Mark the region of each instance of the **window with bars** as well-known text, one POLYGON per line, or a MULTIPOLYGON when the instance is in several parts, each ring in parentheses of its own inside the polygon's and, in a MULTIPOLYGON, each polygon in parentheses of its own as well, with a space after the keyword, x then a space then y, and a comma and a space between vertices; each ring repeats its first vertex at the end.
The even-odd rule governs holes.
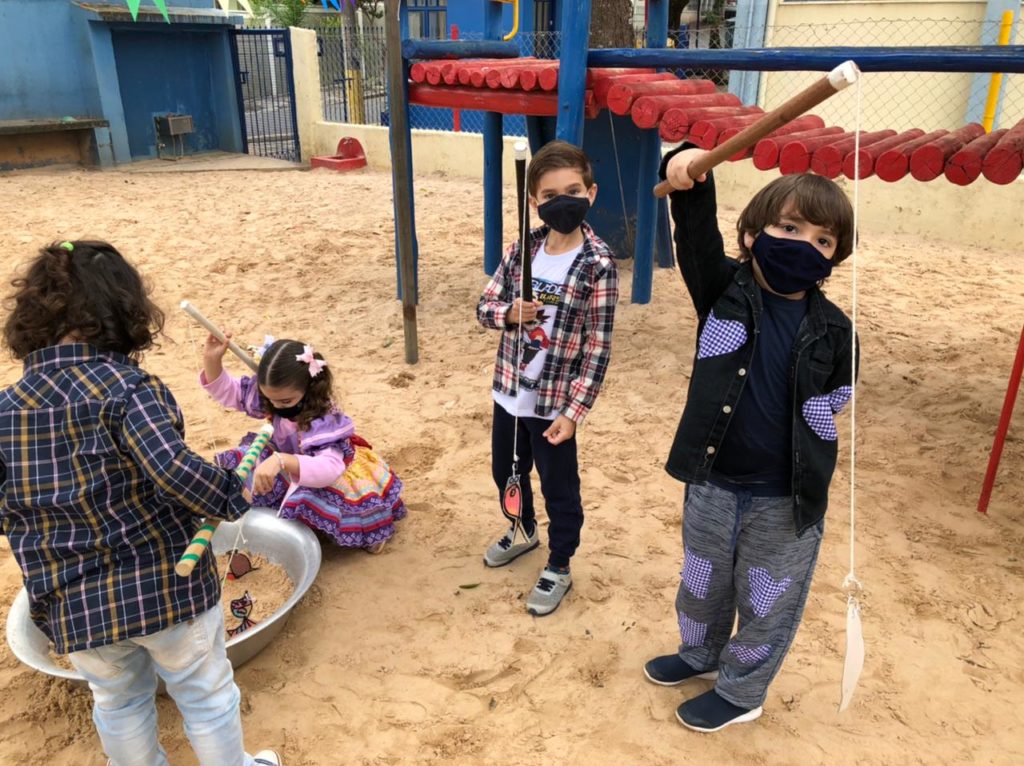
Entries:
POLYGON ((408 0, 409 33, 410 39, 447 39, 447 0, 408 0))

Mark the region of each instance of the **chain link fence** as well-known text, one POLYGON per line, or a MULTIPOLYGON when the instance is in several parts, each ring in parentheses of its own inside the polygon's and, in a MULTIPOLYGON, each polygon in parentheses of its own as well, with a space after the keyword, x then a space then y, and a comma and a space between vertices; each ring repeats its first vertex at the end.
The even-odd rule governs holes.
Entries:
MULTIPOLYGON (((863 130, 956 129, 972 121, 981 121, 991 77, 987 74, 895 72, 866 74, 862 83, 861 126, 863 130)), ((384 34, 380 28, 348 29, 317 29, 325 120, 377 125, 387 125, 384 34)), ((841 23, 776 26, 766 29, 764 47, 899 46, 951 46, 978 45, 982 39, 996 39, 999 23, 944 19, 846 21, 841 23)), ((724 92, 741 77, 753 77, 757 83, 757 105, 767 110, 779 105, 821 76, 820 72, 765 72, 752 74, 695 68, 675 71, 679 77, 710 79, 724 92)), ((432 108, 412 105, 410 119, 413 128, 482 133, 482 112, 432 108)), ((746 37, 744 29, 735 29, 731 19, 724 24, 680 29, 668 44, 681 48, 727 47, 746 37)), ((994 128, 1009 127, 1024 118, 1024 74, 1004 75, 994 128)), ((852 130, 856 122, 855 95, 852 88, 813 110, 829 124, 852 130)), ((523 57, 558 58, 561 38, 557 32, 522 32, 516 36, 523 57)), ((503 120, 505 135, 525 136, 525 118, 508 114, 503 120)), ((1024 40, 1024 18, 1018 21, 1014 40, 1024 40)), ((644 44, 644 29, 635 30, 637 48, 644 44)), ((460 39, 482 39, 482 35, 463 35, 460 39)))

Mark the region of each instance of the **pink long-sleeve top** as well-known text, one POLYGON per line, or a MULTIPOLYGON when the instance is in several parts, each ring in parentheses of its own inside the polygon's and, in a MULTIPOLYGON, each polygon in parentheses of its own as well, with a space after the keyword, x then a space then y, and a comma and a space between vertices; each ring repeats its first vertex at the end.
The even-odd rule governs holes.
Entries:
MULTIPOLYGON (((308 430, 300 432, 294 422, 277 416, 273 418, 274 434, 272 442, 278 451, 296 456, 299 463, 299 475, 291 477, 293 483, 312 488, 326 487, 335 483, 346 468, 345 454, 353 451, 348 441, 355 431, 352 419, 339 411, 335 410, 313 421, 308 430)), ((266 419, 260 403, 258 385, 255 376, 236 378, 224 371, 212 383, 206 379, 205 371, 200 371, 200 384, 215 401, 227 407, 241 411, 254 418, 266 419)))

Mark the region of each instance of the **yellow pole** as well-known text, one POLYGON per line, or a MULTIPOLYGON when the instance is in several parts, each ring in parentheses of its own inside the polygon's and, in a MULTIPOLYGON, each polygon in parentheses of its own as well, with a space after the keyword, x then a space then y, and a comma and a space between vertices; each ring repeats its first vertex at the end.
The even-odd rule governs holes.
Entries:
MULTIPOLYGON (((995 118, 1002 81, 1003 73, 993 73, 991 77, 982 124, 986 132, 991 132, 995 118)), ((1014 12, 1008 10, 1003 12, 999 35, 998 44, 1004 46, 1009 44, 1014 18, 1014 12)))
POLYGON ((348 122, 355 124, 365 124, 365 104, 363 96, 362 78, 360 70, 351 70, 345 70, 345 74, 348 85, 346 93, 348 102, 348 122))
POLYGON ((508 41, 514 38, 517 34, 519 30, 519 16, 520 12, 519 5, 519 0, 499 0, 497 1, 506 3, 511 2, 513 6, 512 12, 513 18, 513 26, 510 32, 502 37, 503 41, 508 41))

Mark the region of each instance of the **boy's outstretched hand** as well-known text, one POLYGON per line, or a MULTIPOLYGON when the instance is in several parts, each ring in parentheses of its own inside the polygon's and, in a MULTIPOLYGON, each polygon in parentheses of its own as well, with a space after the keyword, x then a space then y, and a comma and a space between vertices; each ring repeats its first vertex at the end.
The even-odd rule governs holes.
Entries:
POLYGON ((543 432, 543 436, 553 445, 557 445, 572 438, 575 434, 576 426, 575 422, 564 415, 558 415, 550 427, 543 432))
MULTIPOLYGON (((706 150, 695 148, 681 151, 670 159, 666 168, 666 178, 676 190, 690 190, 696 182, 688 175, 687 169, 691 163, 701 156, 708 154, 706 150)), ((696 180, 703 183, 706 179, 706 174, 701 174, 696 180)))

